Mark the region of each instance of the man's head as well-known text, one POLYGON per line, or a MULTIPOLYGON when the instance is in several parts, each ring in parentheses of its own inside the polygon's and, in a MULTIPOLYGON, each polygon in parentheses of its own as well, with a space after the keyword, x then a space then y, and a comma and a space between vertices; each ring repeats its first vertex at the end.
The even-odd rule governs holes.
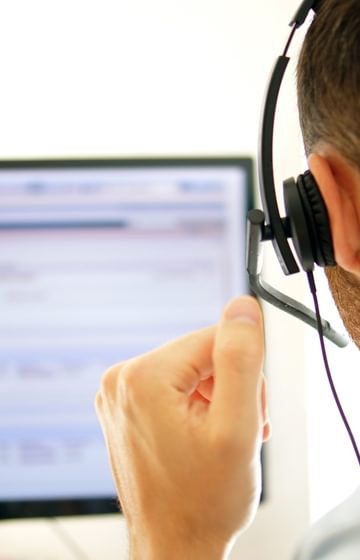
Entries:
POLYGON ((360 0, 323 0, 306 35, 299 59, 297 73, 298 104, 300 120, 306 152, 309 157, 309 166, 318 184, 329 214, 337 266, 326 271, 332 293, 346 327, 356 344, 360 347, 360 0))
POLYGON ((309 155, 321 141, 330 144, 360 170, 360 0, 322 0, 317 13, 307 33, 299 58, 297 75, 298 101, 300 120, 306 150, 309 155))

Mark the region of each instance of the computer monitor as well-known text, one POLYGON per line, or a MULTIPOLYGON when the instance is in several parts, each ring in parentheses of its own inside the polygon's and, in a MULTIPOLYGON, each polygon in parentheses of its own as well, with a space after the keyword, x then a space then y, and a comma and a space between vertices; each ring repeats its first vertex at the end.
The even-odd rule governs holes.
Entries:
POLYGON ((253 195, 253 161, 249 158, 199 158, 0 161, 0 518, 70 515, 119 511, 102 434, 94 410, 94 399, 103 372, 113 364, 144 352, 170 339, 217 321, 223 305, 231 297, 249 291, 245 263, 245 240, 246 216, 253 195))

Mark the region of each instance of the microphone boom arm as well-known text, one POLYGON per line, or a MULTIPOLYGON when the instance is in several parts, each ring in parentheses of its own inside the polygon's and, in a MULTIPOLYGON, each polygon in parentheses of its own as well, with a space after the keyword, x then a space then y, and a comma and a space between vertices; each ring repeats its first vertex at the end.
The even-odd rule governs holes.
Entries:
MULTIPOLYGON (((250 286, 254 293, 269 303, 277 307, 283 311, 301 320, 313 328, 317 329, 317 322, 315 313, 304 305, 290 297, 280 292, 268 284, 261 278, 262 256, 261 242, 265 240, 271 239, 271 234, 265 231, 265 214, 260 210, 251 210, 248 214, 247 267, 250 286)), ((324 336, 339 347, 345 347, 348 343, 348 339, 343 335, 334 330, 328 321, 321 319, 321 322, 324 336)))

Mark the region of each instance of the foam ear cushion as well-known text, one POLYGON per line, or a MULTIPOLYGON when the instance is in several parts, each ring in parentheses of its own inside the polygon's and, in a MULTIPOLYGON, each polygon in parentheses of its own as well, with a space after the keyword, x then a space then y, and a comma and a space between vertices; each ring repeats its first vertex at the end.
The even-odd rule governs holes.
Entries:
POLYGON ((311 227, 309 227, 305 209, 299 189, 293 178, 289 178, 283 182, 283 190, 286 215, 288 225, 294 248, 298 257, 301 267, 308 272, 313 270, 315 262, 313 243, 314 235, 311 227))
POLYGON ((297 178, 297 185, 302 202, 304 207, 305 215, 311 236, 314 255, 314 261, 320 266, 334 266, 336 263, 335 259, 329 219, 326 207, 315 179, 309 170, 297 178))

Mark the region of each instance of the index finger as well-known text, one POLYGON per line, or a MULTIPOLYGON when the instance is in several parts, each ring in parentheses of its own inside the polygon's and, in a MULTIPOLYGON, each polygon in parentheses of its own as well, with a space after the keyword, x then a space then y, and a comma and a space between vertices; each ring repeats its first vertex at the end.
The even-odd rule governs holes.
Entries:
POLYGON ((216 330, 216 326, 211 326, 185 335, 178 339, 169 342, 160 347, 145 354, 136 360, 136 369, 144 375, 151 374, 151 380, 157 379, 160 383, 170 386, 187 395, 191 393, 202 379, 206 378, 212 370, 213 366, 212 361, 212 356, 216 330))

